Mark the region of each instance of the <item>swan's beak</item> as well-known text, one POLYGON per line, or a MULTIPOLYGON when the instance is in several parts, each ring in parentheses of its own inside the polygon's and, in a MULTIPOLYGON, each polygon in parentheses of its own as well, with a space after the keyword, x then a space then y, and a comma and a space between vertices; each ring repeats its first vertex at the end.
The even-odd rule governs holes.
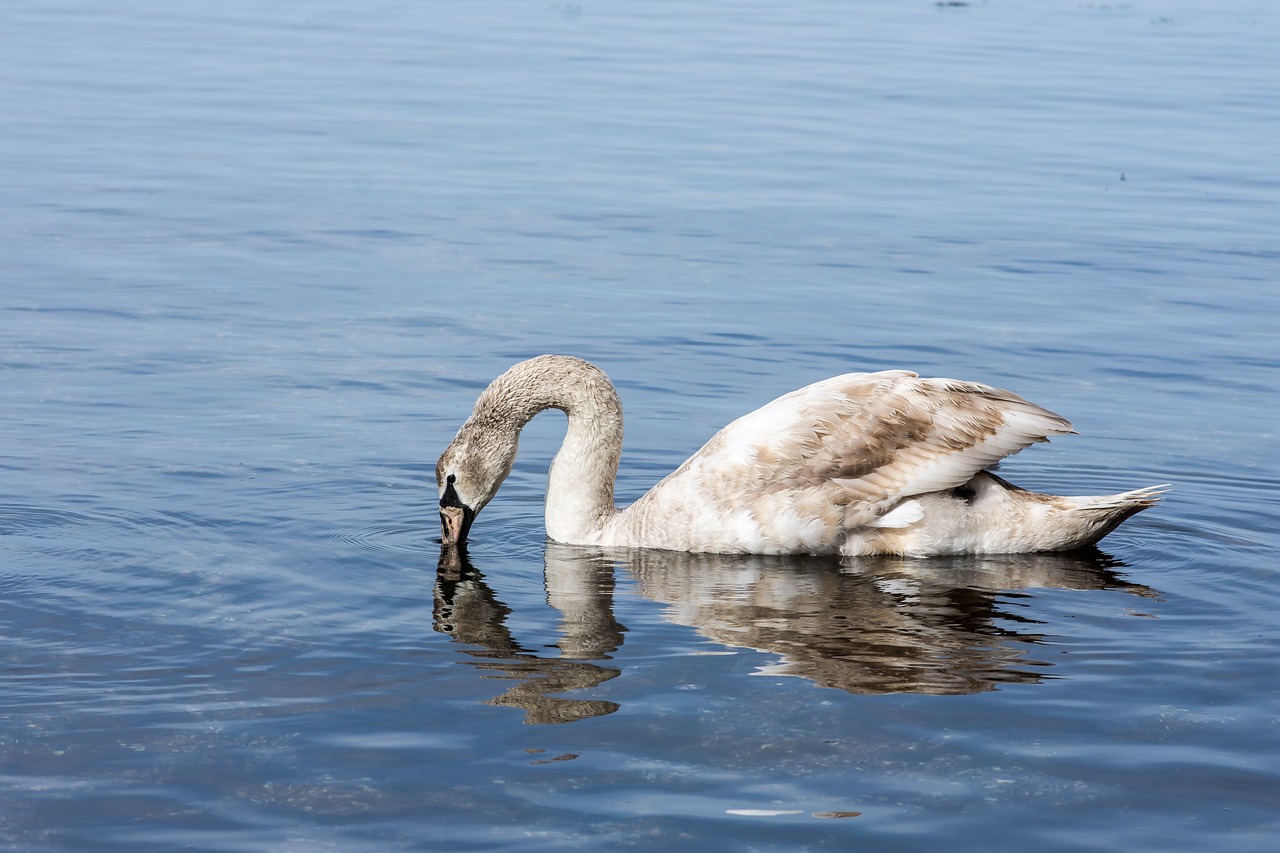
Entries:
POLYGON ((447 548, 452 547, 460 547, 465 545, 470 526, 476 514, 464 505, 452 505, 440 507, 440 515, 442 530, 442 545, 447 548))

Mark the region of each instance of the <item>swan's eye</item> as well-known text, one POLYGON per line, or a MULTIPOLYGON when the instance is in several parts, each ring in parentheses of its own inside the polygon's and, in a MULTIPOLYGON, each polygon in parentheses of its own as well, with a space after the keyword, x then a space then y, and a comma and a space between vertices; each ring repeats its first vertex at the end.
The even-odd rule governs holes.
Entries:
POLYGON ((446 488, 439 502, 440 507, 460 507, 464 506, 457 493, 455 486, 456 476, 451 474, 446 477, 446 488))

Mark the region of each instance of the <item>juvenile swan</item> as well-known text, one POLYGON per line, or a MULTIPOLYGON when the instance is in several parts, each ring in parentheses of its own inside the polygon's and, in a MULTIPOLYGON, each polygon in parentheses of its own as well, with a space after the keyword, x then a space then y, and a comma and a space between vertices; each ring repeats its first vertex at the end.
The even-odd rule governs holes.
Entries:
POLYGON ((621 451, 623 427, 620 399, 605 373, 582 359, 545 354, 513 366, 482 391, 472 412, 436 466, 444 546, 463 545, 475 516, 489 503, 512 468, 520 430, 535 414, 552 407, 568 414, 567 435, 551 466, 545 504, 546 531, 551 540, 571 544, 655 548, 689 552, 784 554, 903 555, 985 554, 1068 550, 1096 542, 1132 515, 1157 503, 1161 486, 1107 496, 1062 497, 1026 491, 985 470, 999 460, 1049 436, 1072 433, 1068 421, 1009 392, 976 383, 924 378, 905 370, 845 374, 798 389, 733 422, 630 507, 620 510, 614 505, 614 483, 621 451))

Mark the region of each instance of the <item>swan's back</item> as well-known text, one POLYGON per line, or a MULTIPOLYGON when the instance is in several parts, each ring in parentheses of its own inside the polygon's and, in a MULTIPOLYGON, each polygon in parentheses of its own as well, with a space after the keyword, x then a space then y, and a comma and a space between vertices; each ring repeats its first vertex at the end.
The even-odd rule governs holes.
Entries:
POLYGON ((1072 430, 1067 420, 1014 394, 977 383, 921 378, 913 372, 897 370, 874 373, 853 373, 827 379, 785 395, 729 424, 667 478, 612 522, 614 544, 637 544, 681 550, 764 553, 835 553, 843 550, 851 530, 908 526, 919 520, 917 506, 904 506, 904 498, 961 487, 982 470, 1029 445, 1072 430))

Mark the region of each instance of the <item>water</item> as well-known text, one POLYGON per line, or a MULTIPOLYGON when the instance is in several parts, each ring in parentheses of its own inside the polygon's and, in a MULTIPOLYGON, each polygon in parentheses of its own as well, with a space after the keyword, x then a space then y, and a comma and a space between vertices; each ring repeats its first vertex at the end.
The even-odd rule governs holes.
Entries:
POLYGON ((1273 850, 1280 831, 1276 400, 1278 339, 1275 12, 1270 3, 717 3, 255 4, 20 2, 7 4, 0 42, 0 209, 4 278, 0 290, 0 838, 9 850, 727 849, 986 850, 1273 850), (1173 482, 1167 502, 1127 523, 1093 556, 856 562, 604 554, 543 543, 540 489, 564 419, 546 414, 526 429, 517 470, 474 529, 473 573, 437 576, 432 465, 485 383, 516 360, 550 350, 595 360, 616 379, 629 416, 619 499, 632 500, 729 420, 789 389, 843 371, 895 366, 995 383, 1068 415, 1082 434, 1026 451, 1004 473, 1025 486, 1085 493, 1173 482))

